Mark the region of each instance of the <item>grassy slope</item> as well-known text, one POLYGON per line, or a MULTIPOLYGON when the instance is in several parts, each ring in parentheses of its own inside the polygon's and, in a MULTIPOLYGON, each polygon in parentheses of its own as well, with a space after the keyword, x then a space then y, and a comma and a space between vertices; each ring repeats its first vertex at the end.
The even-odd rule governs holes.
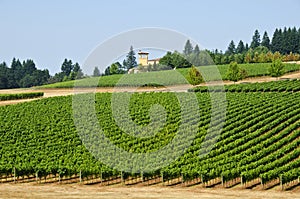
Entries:
MULTIPOLYGON (((173 70, 167 71, 161 71, 145 73, 125 75, 118 75, 104 76, 98 79, 99 78, 90 78, 79 80, 73 81, 61 82, 53 84, 41 86, 41 88, 69 88, 73 87, 76 81, 76 86, 88 87, 98 85, 98 87, 111 87, 119 84, 123 86, 139 86, 141 82, 145 82, 141 85, 156 85, 158 84, 163 85, 168 85, 185 84, 188 82, 182 77, 186 77, 188 71, 187 67, 182 69, 173 70)), ((249 77, 264 76, 268 75, 268 69, 271 63, 260 63, 256 64, 240 64, 240 67, 245 69, 248 73, 249 77)), ((209 66, 202 66, 198 69, 203 71, 210 76, 210 80, 218 80, 218 75, 213 67, 209 66)), ((226 80, 226 72, 229 65, 217 65, 218 69, 223 80, 226 80)), ((296 64, 286 64, 286 73, 298 70, 300 70, 300 66, 296 64)))

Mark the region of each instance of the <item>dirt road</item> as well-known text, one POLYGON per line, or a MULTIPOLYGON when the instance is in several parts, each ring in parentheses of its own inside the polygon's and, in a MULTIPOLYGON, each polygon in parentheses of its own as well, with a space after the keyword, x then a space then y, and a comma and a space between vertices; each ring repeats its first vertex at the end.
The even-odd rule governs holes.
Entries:
POLYGON ((240 189, 213 189, 198 187, 199 186, 187 188, 181 187, 144 186, 140 187, 134 186, 118 186, 80 185, 61 185, 53 184, 43 185, 21 184, 0 184, 0 198, 25 198, 36 199, 45 198, 49 199, 54 198, 54 199, 63 198, 88 198, 111 199, 119 198, 120 199, 149 199, 160 198, 169 199, 196 198, 231 199, 243 198, 260 199, 295 199, 300 198, 300 193, 276 191, 271 190, 267 191, 263 191, 240 189))
MULTIPOLYGON (((14 93, 31 92, 44 92, 44 98, 58 96, 63 96, 70 95, 74 94, 74 92, 78 93, 89 92, 117 92, 121 91, 134 92, 134 91, 143 92, 160 91, 164 92, 169 91, 182 92, 186 92, 188 89, 194 87, 191 85, 173 85, 175 86, 170 86, 166 88, 162 87, 142 87, 137 89, 130 87, 119 88, 109 87, 104 87, 92 89, 88 88, 77 88, 75 92, 73 88, 67 89, 64 88, 60 89, 59 88, 49 89, 32 88, 24 89, 0 89, 0 94, 14 93)), ((279 79, 272 77, 256 77, 254 78, 247 78, 236 83, 245 83, 264 82, 275 81, 279 79)), ((34 99, 13 100, 7 101, 0 101, 0 105, 6 105, 35 100, 40 99, 38 98, 34 99)), ((300 78, 300 71, 291 73, 281 76, 280 79, 293 79, 300 78)), ((226 85, 234 84, 230 81, 223 81, 222 84, 226 85)), ((221 83, 219 82, 211 82, 210 85, 216 85, 221 83)), ((206 85, 205 84, 200 85, 206 85)))

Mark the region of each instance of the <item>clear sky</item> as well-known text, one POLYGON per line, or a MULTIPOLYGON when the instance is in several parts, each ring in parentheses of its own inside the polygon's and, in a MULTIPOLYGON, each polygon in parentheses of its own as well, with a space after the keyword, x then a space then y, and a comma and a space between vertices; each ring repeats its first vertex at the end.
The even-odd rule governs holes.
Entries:
POLYGON ((48 68, 51 74, 60 71, 60 67, 65 57, 82 64, 88 55, 97 45, 116 34, 132 29, 146 27, 159 27, 171 29, 181 32, 198 42, 205 48, 225 50, 232 39, 237 43, 241 39, 246 42, 250 42, 255 29, 259 29, 261 36, 266 29, 271 36, 276 27, 293 26, 300 27, 300 0, 257 0, 235 1, 209 0, 205 1, 195 0, 132 0, 128 1, 122 0, 93 1, 83 0, 51 0, 47 1, 35 0, 0 0, 0 23, 1 27, 0 42, 0 61, 4 61, 10 64, 13 57, 24 59, 33 59, 39 69, 48 68))

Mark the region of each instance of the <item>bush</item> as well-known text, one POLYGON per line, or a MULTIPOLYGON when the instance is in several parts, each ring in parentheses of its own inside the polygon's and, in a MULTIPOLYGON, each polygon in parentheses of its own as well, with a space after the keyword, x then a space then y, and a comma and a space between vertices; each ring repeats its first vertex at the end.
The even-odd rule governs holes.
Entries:
POLYGON ((42 92, 32 92, 30 93, 25 93, 9 94, 0 94, 0 101, 12 100, 21 99, 27 99, 41 97, 45 94, 42 92))

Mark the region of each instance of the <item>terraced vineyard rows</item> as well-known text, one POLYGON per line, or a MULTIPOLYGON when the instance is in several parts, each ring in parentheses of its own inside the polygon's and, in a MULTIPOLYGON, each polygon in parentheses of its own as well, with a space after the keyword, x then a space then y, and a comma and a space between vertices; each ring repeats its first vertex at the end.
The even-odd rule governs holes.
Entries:
MULTIPOLYGON (((152 105, 159 104, 165 108, 166 119, 165 124, 154 136, 147 138, 138 138, 125 133, 116 123, 111 111, 111 100, 112 94, 107 93, 97 94, 95 99, 97 116, 105 136, 118 147, 133 153, 145 153, 155 151, 166 145, 176 137, 178 130, 182 129, 197 128, 197 133, 190 147, 184 150, 184 154, 171 164, 161 169, 148 173, 127 173, 112 169, 95 159, 83 144, 77 133, 73 117, 71 96, 49 98, 21 104, 0 107, 0 171, 3 181, 10 181, 14 175, 27 179, 47 177, 50 181, 75 178, 73 177, 80 174, 81 180, 90 181, 87 179, 98 178, 102 182, 120 182, 131 179, 136 179, 136 183, 151 179, 161 181, 190 182, 199 179, 202 183, 214 181, 222 181, 222 183, 237 181, 251 186, 251 182, 258 179, 264 185, 280 178, 283 184, 297 180, 300 175, 300 138, 300 92, 249 92, 227 93, 227 102, 223 100, 217 100, 218 105, 228 104, 225 123, 219 138, 212 134, 209 140, 205 139, 211 119, 211 103, 208 93, 196 93, 200 109, 200 115, 194 114, 188 119, 195 125, 191 126, 182 123, 180 104, 174 93, 134 93, 130 101, 130 118, 138 125, 145 126, 151 122, 149 111, 152 105), (199 156, 213 141, 217 141, 214 147, 207 156, 199 156), (201 122, 196 123, 199 117, 201 122)), ((191 93, 177 93, 183 98, 191 93)), ((217 118, 216 124, 221 124, 222 120, 217 118)), ((127 163, 134 169, 134 163, 127 163)), ((222 112, 218 111, 212 114, 218 115, 222 112)))
MULTIPOLYGON (((258 83, 237 84, 230 85, 226 85, 224 90, 227 92, 296 92, 300 91, 300 80, 298 79, 294 79, 292 80, 284 80, 268 82, 258 83)), ((208 88, 207 86, 200 86, 198 87, 189 89, 190 92, 204 92, 213 91, 218 92, 222 91, 220 86, 216 86, 208 88)))

